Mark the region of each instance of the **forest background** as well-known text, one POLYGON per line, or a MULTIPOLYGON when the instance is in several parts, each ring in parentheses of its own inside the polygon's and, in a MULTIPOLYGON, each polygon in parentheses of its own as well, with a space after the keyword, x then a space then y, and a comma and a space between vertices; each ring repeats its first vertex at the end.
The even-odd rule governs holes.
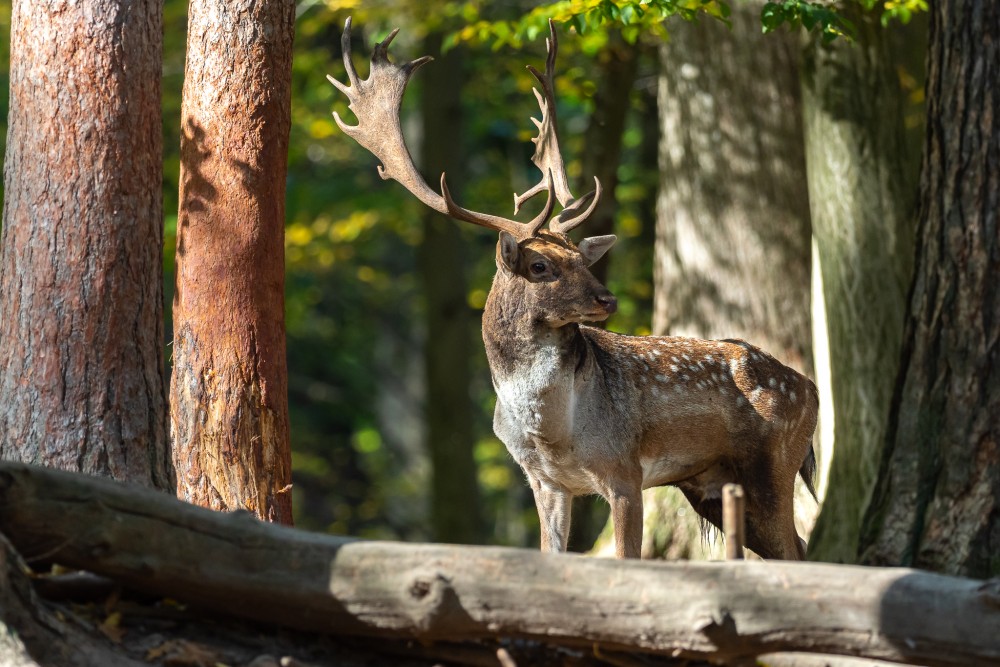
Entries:
MULTIPOLYGON (((922 84, 926 26, 916 2, 845 2, 840 18, 809 3, 754 3, 734 2, 732 16, 709 2, 696 23, 675 15, 665 24, 629 14, 641 3, 602 2, 580 15, 565 2, 557 94, 570 175, 583 181, 598 173, 610 193, 597 226, 613 229, 621 241, 599 272, 622 304, 609 328, 630 334, 669 333, 748 338, 818 380, 827 402, 820 439, 821 492, 834 489, 826 531, 818 530, 816 557, 852 562, 882 453, 912 268, 919 157, 923 135, 922 84), (817 30, 760 34, 788 17, 817 30)), ((403 110, 418 162, 431 174, 447 164, 462 201, 473 209, 504 211, 513 193, 534 182, 528 116, 537 114, 525 65, 544 61, 544 13, 516 3, 366 3, 301 1, 296 8, 286 222, 286 309, 295 519, 299 527, 369 537, 521 545, 537 543, 537 526, 529 489, 490 428, 493 397, 478 332, 478 319, 493 270, 493 236, 430 216, 397 185, 378 179, 372 157, 339 133, 329 113, 347 107, 324 76, 341 74, 339 35, 345 16, 354 15, 358 60, 394 26, 404 27, 393 48, 398 59, 431 53, 439 60, 415 78, 403 110)), ((187 2, 164 4, 163 82, 165 341, 170 340, 187 2)), ((691 556, 699 549, 695 531, 649 532, 648 555, 691 556)), ((579 503, 577 548, 587 549, 605 521, 602 503, 579 503)), ((686 508, 670 499, 651 504, 657 525, 675 526, 686 508)), ((5 66, 10 6, 1 7, 5 66)))

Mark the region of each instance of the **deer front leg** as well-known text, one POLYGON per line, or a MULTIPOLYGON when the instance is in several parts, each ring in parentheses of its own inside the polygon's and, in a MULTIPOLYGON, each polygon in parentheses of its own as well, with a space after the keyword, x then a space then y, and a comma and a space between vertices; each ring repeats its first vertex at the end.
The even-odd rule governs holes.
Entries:
POLYGON ((544 483, 529 475, 529 482, 533 491, 537 511, 539 516, 541 531, 541 550, 545 552, 563 552, 567 551, 567 545, 571 520, 572 496, 568 491, 556 488, 544 483))
POLYGON ((611 508, 615 540, 615 552, 616 558, 640 558, 643 529, 643 513, 641 488, 616 489, 611 491, 609 501, 611 508))

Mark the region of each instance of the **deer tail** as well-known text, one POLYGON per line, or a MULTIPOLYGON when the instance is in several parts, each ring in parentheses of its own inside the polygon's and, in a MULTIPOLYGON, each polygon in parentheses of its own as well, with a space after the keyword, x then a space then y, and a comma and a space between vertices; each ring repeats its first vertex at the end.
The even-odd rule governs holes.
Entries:
POLYGON ((799 470, 799 472, 808 490, 814 499, 818 502, 818 496, 815 488, 816 460, 815 451, 812 443, 810 440, 809 450, 799 470))

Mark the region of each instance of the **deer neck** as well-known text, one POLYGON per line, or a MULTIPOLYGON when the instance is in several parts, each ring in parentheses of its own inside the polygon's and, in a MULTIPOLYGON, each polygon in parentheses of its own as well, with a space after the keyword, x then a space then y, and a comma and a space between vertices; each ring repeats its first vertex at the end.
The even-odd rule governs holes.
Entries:
POLYGON ((533 385, 540 389, 571 380, 586 355, 586 344, 578 324, 569 324, 559 327, 553 327, 533 317, 526 306, 523 294, 512 285, 510 280, 498 275, 488 296, 483 315, 483 337, 494 383, 525 376, 530 373, 534 376, 533 385))

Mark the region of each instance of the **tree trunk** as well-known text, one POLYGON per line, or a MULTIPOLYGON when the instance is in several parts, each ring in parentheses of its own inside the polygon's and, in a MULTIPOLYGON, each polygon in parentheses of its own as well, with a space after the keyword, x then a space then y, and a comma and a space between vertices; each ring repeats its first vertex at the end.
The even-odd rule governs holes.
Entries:
POLYGON ((995 665, 1000 657, 1000 584, 901 569, 784 562, 671 563, 593 558, 520 549, 365 541, 303 532, 237 515, 209 512, 166 496, 67 473, 4 463, 0 468, 0 528, 23 554, 40 554, 63 564, 99 573, 137 590, 163 595, 222 614, 254 619, 269 627, 276 625, 360 637, 411 638, 424 645, 435 641, 524 639, 577 648, 597 656, 613 650, 637 654, 625 664, 650 662, 648 653, 732 665, 749 664, 761 653, 801 650, 942 666, 995 665))
POLYGON ((290 123, 290 86, 294 7, 292 0, 269 2, 194 0, 190 6, 182 117, 181 178, 176 257, 171 425, 179 498, 218 510, 246 509, 267 520, 291 523, 290 460, 284 325, 284 201, 287 148, 290 123))
MULTIPOLYGON (((653 328, 655 334, 686 335, 710 338, 734 337, 749 339, 799 371, 811 372, 810 299, 810 226, 799 106, 798 53, 795 36, 784 34, 760 35, 758 5, 736 5, 732 9, 732 29, 716 21, 672 22, 670 40, 662 45, 659 91, 661 127, 653 328), (748 76, 753 72, 767 72, 765 77, 748 76)), ((687 507, 675 489, 660 489, 655 494, 676 497, 651 499, 648 506, 687 507)), ((659 521, 697 523, 696 514, 673 512, 659 521)), ((668 552, 689 551, 676 545, 662 545, 668 552)), ((698 530, 676 530, 675 535, 697 534, 698 530)), ((644 546, 644 553, 658 554, 644 546)))
MULTIPOLYGON (((639 46, 627 44, 618 32, 612 32, 608 38, 608 44, 597 54, 597 87, 593 99, 594 109, 585 133, 580 182, 576 193, 581 196, 593 189, 593 180, 596 175, 604 190, 601 200, 583 229, 587 237, 614 233, 614 221, 619 209, 616 192, 625 128, 629 112, 633 107, 631 98, 639 64, 639 46)), ((607 281, 609 259, 613 255, 607 254, 591 267, 591 272, 603 283, 607 281)))
POLYGON ((810 228, 797 75, 799 60, 794 36, 784 34, 760 35, 757 7, 733 7, 731 30, 719 22, 674 23, 670 40, 661 47, 660 101, 662 129, 653 330, 657 333, 706 337, 745 337, 800 371, 810 368, 809 280, 810 276, 810 228), (768 72, 763 79, 746 75, 750 72, 768 72))
POLYGON ((0 456, 173 490, 173 479, 167 447, 163 350, 161 246, 162 234, 160 91, 162 8, 156 3, 132 3, 119 0, 86 0, 68 11, 62 2, 18 0, 12 6, 9 129, 6 160, 0 286, 0 456))
POLYGON ((850 3, 843 9, 857 29, 857 40, 851 44, 842 39, 828 44, 814 37, 806 47, 802 73, 806 148, 813 227, 821 272, 829 350, 835 449, 823 452, 830 464, 823 507, 809 546, 810 559, 836 562, 855 563, 861 518, 877 473, 891 393, 898 365, 906 291, 912 271, 912 219, 918 176, 910 167, 904 124, 904 95, 888 44, 888 35, 875 14, 850 3))
MULTIPOLYGON (((431 527, 434 541, 476 544, 485 538, 481 515, 474 449, 473 414, 476 409, 470 395, 473 320, 467 303, 468 283, 465 263, 467 255, 459 223, 427 209, 423 213, 423 239, 418 253, 424 295, 426 338, 424 342, 426 443, 432 466, 431 527)), ((465 55, 459 47, 440 56, 442 35, 435 31, 425 39, 423 53, 435 54, 435 62, 421 72, 422 95, 421 108, 423 131, 421 162, 427 183, 437 183, 442 172, 449 174, 449 186, 459 201, 463 183, 462 110, 460 95, 464 74, 462 64, 465 55)))
POLYGON ((1000 235, 997 227, 1000 196, 1000 93, 995 83, 1000 77, 1000 4, 969 0, 942 0, 931 5, 927 87, 927 130, 922 164, 915 273, 905 324, 899 377, 890 410, 886 448, 860 540, 861 562, 876 564, 900 564, 979 577, 1000 574, 1000 386, 1000 235))

